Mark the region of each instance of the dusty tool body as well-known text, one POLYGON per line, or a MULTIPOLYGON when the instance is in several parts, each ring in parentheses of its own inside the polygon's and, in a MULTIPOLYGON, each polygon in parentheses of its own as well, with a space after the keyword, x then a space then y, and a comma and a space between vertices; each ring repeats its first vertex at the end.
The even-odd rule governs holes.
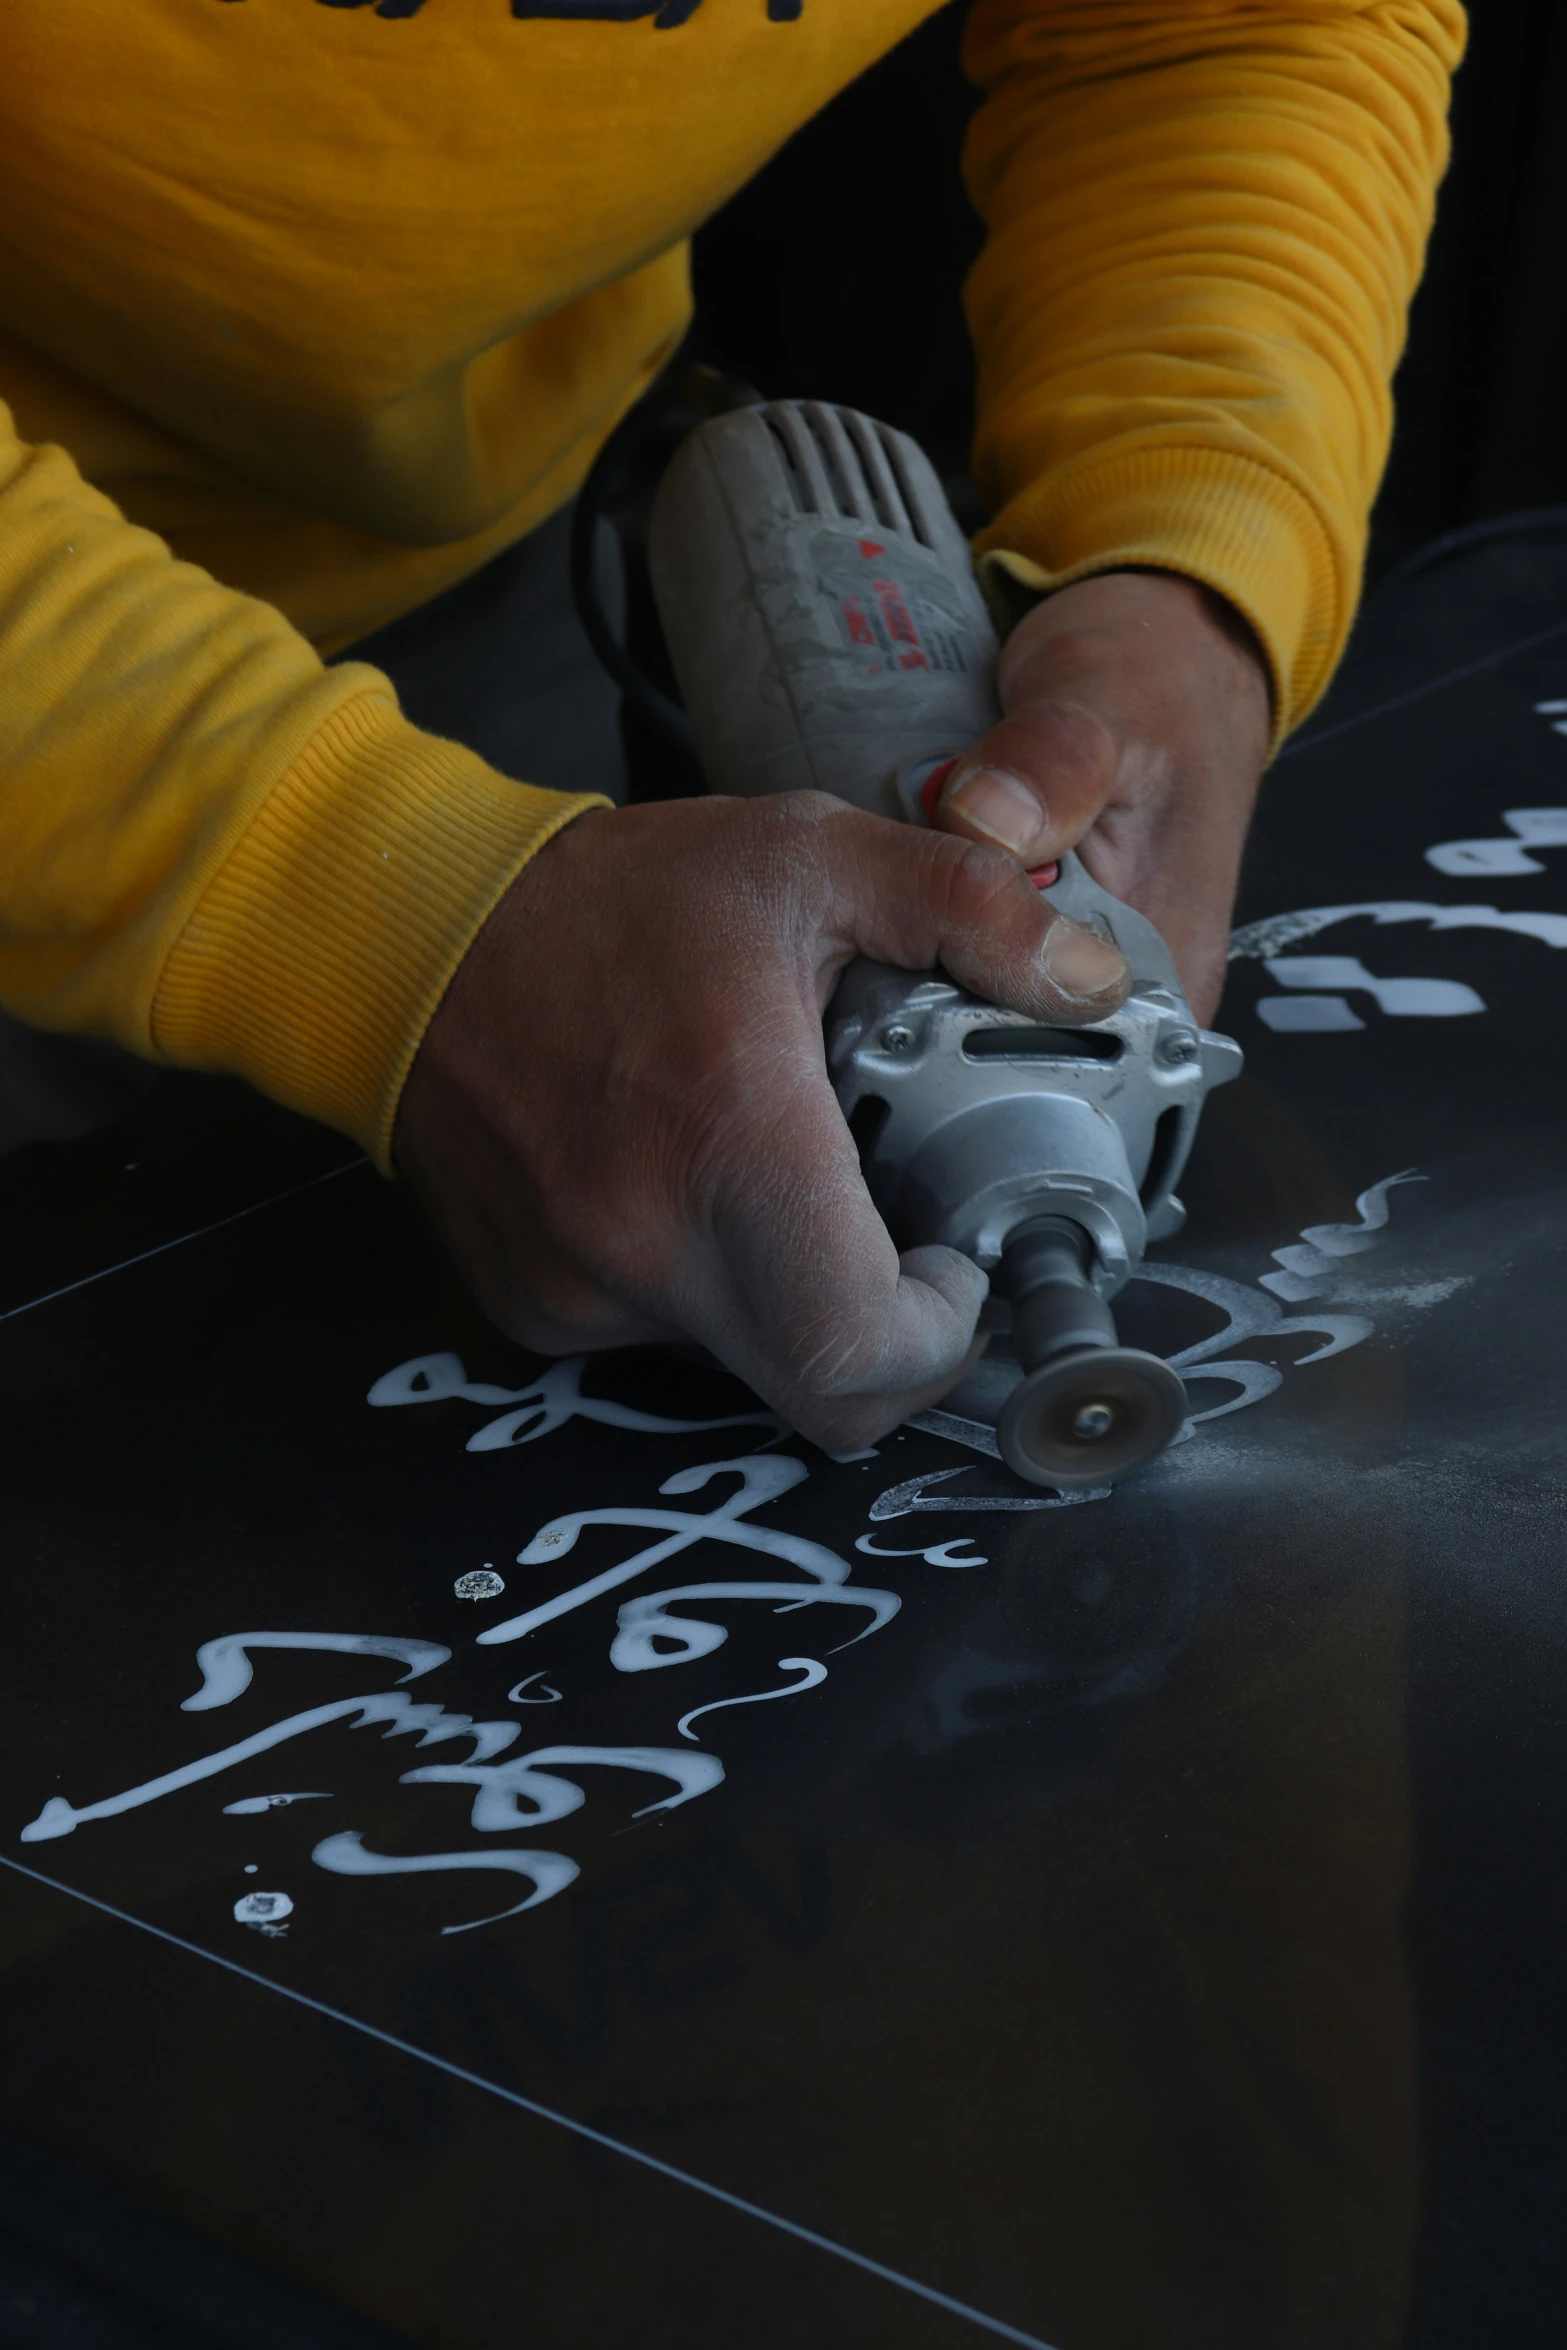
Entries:
MULTIPOLYGON (((1108 1303, 1136 1269, 1147 1241, 1173 1235, 1185 1217, 1175 1192, 1207 1089, 1239 1073, 1241 1052, 1229 1039, 1198 1030, 1166 946, 1149 921, 1108 895, 1070 854, 1046 894, 1053 907, 1112 936, 1134 973, 1122 1010, 1087 1028, 1047 1028, 969 995, 943 977, 859 961, 845 975, 826 1017, 828 1063, 875 1201, 900 1247, 938 1242, 966 1252, 992 1275, 992 1325, 1008 1320, 1021 1375, 999 1410, 998 1443, 1009 1466, 1032 1481, 1064 1487, 1109 1483, 1153 1456, 1178 1432, 1186 1403, 1180 1378, 1160 1358, 1118 1345, 1108 1303)), ((877 814, 922 822, 926 783, 994 723, 997 643, 964 539, 929 462, 909 438, 854 412, 805 401, 737 407, 691 433, 667 466, 653 510, 648 555, 661 623, 709 786, 739 795, 815 787, 877 814)))

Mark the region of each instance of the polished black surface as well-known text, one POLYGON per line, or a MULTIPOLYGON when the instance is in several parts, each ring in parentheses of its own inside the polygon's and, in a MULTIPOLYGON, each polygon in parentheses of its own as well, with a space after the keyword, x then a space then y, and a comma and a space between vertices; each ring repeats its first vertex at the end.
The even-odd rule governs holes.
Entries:
POLYGON ((1268 784, 1224 1014, 1250 1068, 1211 1104, 1186 1192, 1192 1220, 1125 1300, 1124 1336, 1189 1361, 1193 1434, 1115 1497, 1057 1504, 949 1434, 913 1429, 840 1463, 772 1428, 727 1378, 659 1353, 547 1372, 486 1331, 401 1196, 327 1138, 224 1089, 193 1089, 90 1141, 37 1148, 0 1167, 0 1549, 6 1581, 0 1867, 0 2131, 314 2295, 438 2350, 511 2345, 948 2345, 983 2336, 1083 2350, 1558 2343, 1567 2324, 1562 1964, 1567 1840, 1563 1054, 1567 929, 1567 523, 1458 553, 1373 606, 1333 700, 1268 784), (602 1576, 598 1590, 506 1641, 479 1639, 602 1576), (291 1913, 244 1924, 237 1903, 286 1893, 291 1913), (355 1635, 400 1644, 397 1654, 299 1643, 355 1635))

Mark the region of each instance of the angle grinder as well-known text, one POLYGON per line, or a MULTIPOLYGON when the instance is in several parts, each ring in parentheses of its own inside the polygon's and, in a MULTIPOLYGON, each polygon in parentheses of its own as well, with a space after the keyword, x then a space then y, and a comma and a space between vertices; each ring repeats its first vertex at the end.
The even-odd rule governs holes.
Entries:
MULTIPOLYGON (((1147 1463, 1178 1434, 1187 1404, 1181 1377, 1160 1357, 1119 1343, 1110 1304, 1154 1241, 1179 1231, 1185 1212, 1175 1194, 1208 1089, 1238 1075, 1243 1057, 1232 1040, 1197 1028, 1168 949, 1152 924, 1098 886, 1070 853, 1044 890, 1052 907, 1111 938, 1130 964, 1134 986, 1122 1009, 1086 1027, 1048 1027, 969 995, 938 972, 911 972, 862 960, 846 971, 825 1017, 826 1060, 873 1198, 900 1248, 935 1243, 964 1251, 992 1277, 984 1322, 996 1334, 984 1370, 1001 1457, 1023 1479, 1064 1490, 1109 1484, 1147 1463)), ((662 470, 646 546, 654 599, 695 749, 709 788, 736 795, 815 787, 889 819, 925 823, 948 767, 997 721, 997 640, 963 535, 931 464, 911 438, 858 412, 814 401, 742 399, 687 432, 662 470)))

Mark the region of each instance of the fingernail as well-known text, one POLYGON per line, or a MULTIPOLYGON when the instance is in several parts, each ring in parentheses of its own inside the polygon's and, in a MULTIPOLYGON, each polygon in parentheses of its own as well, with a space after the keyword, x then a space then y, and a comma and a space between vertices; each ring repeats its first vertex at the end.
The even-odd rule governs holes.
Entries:
POLYGON ((1080 1000, 1093 1000, 1110 994, 1125 984, 1129 976, 1127 963, 1118 949, 1094 930, 1063 916, 1057 916, 1047 935, 1041 957, 1046 976, 1065 994, 1080 1000))
POLYGON ((976 831, 1015 855, 1020 855, 1033 844, 1042 827, 1042 811, 1037 797, 1019 778, 996 768, 983 766, 960 772, 942 795, 941 808, 960 814, 976 831))

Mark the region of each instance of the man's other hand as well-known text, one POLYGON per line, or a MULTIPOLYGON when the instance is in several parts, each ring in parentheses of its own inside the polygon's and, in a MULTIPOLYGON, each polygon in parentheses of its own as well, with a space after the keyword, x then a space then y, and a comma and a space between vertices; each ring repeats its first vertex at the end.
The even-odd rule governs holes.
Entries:
POLYGON ((997 675, 1004 717, 954 769, 935 814, 936 827, 959 836, 993 841, 1033 868, 1075 846, 1094 880, 1152 920, 1170 947, 1200 1023, 1212 1020, 1222 990, 1231 914, 1241 854, 1270 738, 1270 687, 1262 657, 1248 630, 1220 598, 1176 575, 1125 572, 1098 576, 1061 589, 1025 616, 1006 641, 997 675))
POLYGON ((551 1355, 682 1334, 707 1346, 804 1434, 836 1452, 864 1446, 950 1389, 970 1364, 986 1277, 960 1253, 934 1246, 898 1253, 870 1199, 825 1067, 821 1016, 843 967, 857 954, 917 970, 939 964, 964 987, 1046 1023, 1096 1020, 1120 1005, 1130 982, 1117 950, 1049 909, 1015 860, 996 849, 864 815, 827 796, 802 792, 749 801, 712 798, 587 814, 565 829, 524 870, 476 938, 416 1056, 399 1115, 394 1149, 486 1312, 514 1340, 551 1355))

